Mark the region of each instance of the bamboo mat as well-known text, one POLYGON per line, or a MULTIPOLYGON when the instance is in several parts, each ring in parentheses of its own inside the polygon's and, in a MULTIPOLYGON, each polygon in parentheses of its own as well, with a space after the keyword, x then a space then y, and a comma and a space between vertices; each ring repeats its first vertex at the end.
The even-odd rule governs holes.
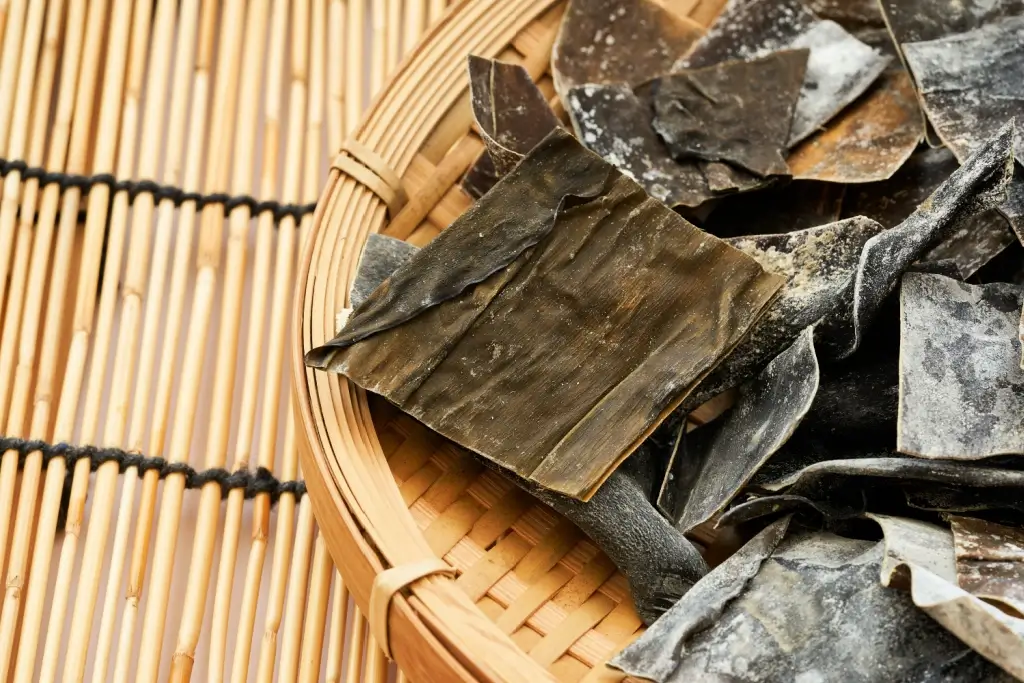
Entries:
POLYGON ((445 8, 441 0, 0 0, 0 172, 0 435, 0 562, 5 587, 0 614, 0 681, 382 681, 395 677, 355 609, 318 533, 301 481, 284 359, 296 263, 330 159, 390 70, 445 8))

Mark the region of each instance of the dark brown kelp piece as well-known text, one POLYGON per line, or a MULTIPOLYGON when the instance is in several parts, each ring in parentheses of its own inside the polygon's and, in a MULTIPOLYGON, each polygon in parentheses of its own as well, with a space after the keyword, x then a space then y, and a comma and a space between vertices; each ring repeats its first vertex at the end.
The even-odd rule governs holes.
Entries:
POLYGON ((890 59, 857 39, 835 22, 820 19, 798 0, 731 0, 719 17, 687 56, 677 64, 677 68, 701 68, 731 60, 757 58, 785 49, 806 49, 810 51, 805 78, 786 145, 793 146, 821 128, 840 111, 864 92, 886 68, 890 59))
POLYGON ((1020 616, 1024 615, 1024 530, 976 518, 949 515, 956 557, 956 580, 960 587, 975 596, 1002 605, 1020 616))
MULTIPOLYGON (((926 148, 916 153, 888 180, 848 188, 843 203, 843 216, 864 215, 886 226, 894 226, 906 219, 943 182, 960 166, 949 148, 926 148)), ((965 220, 949 238, 924 255, 923 260, 934 262, 949 259, 956 263, 961 278, 967 279, 1017 239, 1006 220, 996 209, 989 209, 965 220)))
POLYGON ((353 283, 350 289, 349 303, 353 309, 358 308, 367 297, 399 267, 408 261, 419 250, 416 246, 395 238, 373 232, 368 237, 362 252, 353 283))
MULTIPOLYGON (((649 624, 679 599, 707 570, 706 564, 694 545, 666 521, 650 502, 660 481, 653 451, 646 442, 614 472, 589 501, 583 502, 551 492, 509 472, 484 459, 480 460, 567 517, 594 541, 628 578, 636 612, 649 624)), ((371 234, 360 260, 355 280, 363 290, 372 291, 407 261, 419 248, 395 239, 371 234)), ((355 284, 350 294, 353 305, 358 305, 356 290, 355 284)))
POLYGON ((763 235, 729 239, 729 243, 759 261, 767 270, 786 276, 788 280, 779 297, 747 337, 725 361, 702 382, 693 395, 684 401, 683 410, 690 410, 728 389, 735 387, 754 376, 773 358, 789 346, 801 331, 816 323, 844 302, 844 296, 855 273, 864 245, 882 230, 881 226, 869 219, 858 217, 827 225, 781 235, 763 235))
POLYGON ((795 106, 801 92, 809 51, 802 49, 775 52, 758 59, 722 62, 709 67, 682 71, 657 78, 649 86, 655 114, 653 125, 675 159, 682 161, 697 159, 730 163, 758 176, 788 175, 789 171, 784 156, 795 106))
POLYGON ((527 72, 522 66, 470 55, 468 59, 472 110, 486 146, 490 163, 484 162, 483 154, 466 176, 470 180, 469 191, 476 197, 481 196, 497 179, 506 174, 537 144, 560 123, 545 98, 527 72), (487 186, 482 183, 490 175, 494 180, 487 186))
POLYGON ((891 32, 896 45, 902 48, 905 44, 933 40, 954 34, 970 31, 1008 16, 1014 16, 1024 13, 1024 3, 1020 0, 878 0, 885 20, 891 32))
POLYGON ((846 538, 825 532, 791 532, 772 550, 768 542, 786 522, 782 519, 749 544, 756 544, 738 564, 728 560, 712 571, 653 626, 612 660, 611 665, 629 674, 664 683, 691 681, 801 681, 854 682, 943 680, 961 682, 1004 681, 1007 677, 917 608, 907 593, 883 587, 878 579, 883 562, 883 543, 846 538))
POLYGON ((885 29, 885 24, 877 0, 808 0, 805 5, 817 16, 822 19, 834 21, 855 34, 870 29, 885 29))
MULTIPOLYGON (((957 585, 952 534, 948 529, 917 520, 873 514, 868 516, 883 529, 885 554, 880 578, 883 585, 903 589, 908 588, 914 604, 979 654, 1018 680, 1024 679, 1024 620, 1013 617, 972 595, 957 585)), ((999 680, 1008 680, 1005 675, 999 680)))
POLYGON ((839 183, 863 183, 880 181, 892 176, 914 151, 924 135, 923 119, 909 75, 903 68, 888 69, 863 96, 832 119, 827 128, 811 136, 792 150, 787 160, 793 178, 839 183))
POLYGON ((343 373, 361 387, 382 395, 439 433, 540 485, 576 498, 588 498, 611 472, 745 335, 779 290, 783 279, 765 272, 756 261, 694 227, 560 129, 555 130, 486 195, 386 281, 353 314, 338 338, 306 355, 310 365, 343 373))
POLYGON ((883 302, 894 289, 905 271, 937 245, 950 238, 963 221, 990 208, 1005 197, 1005 190, 1012 176, 1013 166, 1012 146, 1013 126, 1006 125, 979 149, 958 169, 912 214, 896 227, 882 232, 869 240, 862 251, 856 275, 851 284, 847 304, 836 309, 819 329, 819 340, 825 340, 825 346, 819 346, 819 352, 837 358, 846 358, 856 350, 883 302))
POLYGON ((686 533, 710 519, 724 508, 765 462, 788 440, 810 407, 818 387, 818 365, 814 350, 813 328, 806 328, 789 348, 775 358, 754 378, 740 387, 735 405, 723 419, 705 428, 711 435, 693 439, 693 447, 687 447, 687 465, 698 470, 687 490, 680 492, 681 512, 677 521, 677 527, 686 533))
POLYGON ((707 179, 697 163, 679 163, 672 159, 663 143, 659 140, 652 127, 653 111, 625 84, 589 84, 570 89, 567 98, 567 108, 574 127, 582 143, 639 184, 651 195, 672 207, 698 207, 714 196, 707 179))
POLYGON ((626 83, 635 86, 653 77, 669 72, 677 59, 687 52, 702 33, 701 26, 649 0, 572 0, 563 17, 558 36, 552 51, 552 73, 556 90, 563 102, 567 102, 570 88, 587 84, 626 83))
POLYGON ((904 277, 901 292, 901 333, 899 451, 919 457, 964 460, 974 460, 1002 454, 1024 454, 1024 371, 1020 366, 1021 353, 1018 330, 1024 290, 1004 282, 975 286, 937 275, 909 274, 904 277))
POLYGON ((822 183, 811 181, 793 181, 776 188, 770 188, 733 197, 716 205, 700 226, 705 230, 719 237, 726 238, 754 235, 787 233, 825 225, 839 220, 843 202, 845 187, 834 183, 822 183))

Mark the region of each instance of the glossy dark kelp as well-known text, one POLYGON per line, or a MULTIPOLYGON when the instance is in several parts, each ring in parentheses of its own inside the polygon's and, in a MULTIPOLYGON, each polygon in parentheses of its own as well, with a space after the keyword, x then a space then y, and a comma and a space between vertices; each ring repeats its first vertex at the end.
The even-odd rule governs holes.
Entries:
POLYGON ((544 96, 522 66, 470 55, 468 62, 472 110, 488 152, 482 156, 467 174, 467 190, 475 197, 479 197, 490 188, 497 179, 506 174, 537 144, 560 123, 544 96))
POLYGON ((956 581, 959 586, 971 594, 1002 606, 1024 617, 1024 531, 1017 527, 1012 527, 981 519, 951 515, 948 519, 951 527, 956 558, 956 581))
POLYGON ((782 282, 741 252, 695 228, 561 130, 556 130, 467 212, 386 281, 353 314, 337 338, 307 355, 309 365, 341 372, 361 386, 382 395, 441 434, 540 485, 573 497, 588 498, 610 473, 744 336, 775 296, 782 282))

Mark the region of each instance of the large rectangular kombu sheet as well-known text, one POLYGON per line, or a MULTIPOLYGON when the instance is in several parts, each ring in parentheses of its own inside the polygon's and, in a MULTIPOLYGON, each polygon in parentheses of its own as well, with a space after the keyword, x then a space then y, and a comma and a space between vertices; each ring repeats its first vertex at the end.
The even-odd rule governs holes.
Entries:
POLYGON ((343 373, 360 386, 380 394, 443 435, 541 485, 576 498, 588 498, 621 461, 744 336, 775 296, 784 281, 738 250, 696 228, 562 130, 556 130, 474 206, 389 278, 355 311, 337 338, 306 356, 310 365, 343 373))

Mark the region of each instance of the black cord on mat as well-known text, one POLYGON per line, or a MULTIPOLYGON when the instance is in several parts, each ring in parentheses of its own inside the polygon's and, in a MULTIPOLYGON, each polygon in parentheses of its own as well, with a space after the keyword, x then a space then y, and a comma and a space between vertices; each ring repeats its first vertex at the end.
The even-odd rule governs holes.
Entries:
POLYGON ((15 450, 19 455, 19 470, 30 453, 38 452, 42 454, 44 468, 53 458, 62 458, 67 462, 69 475, 78 461, 88 458, 92 472, 107 462, 117 462, 121 473, 130 467, 137 467, 140 472, 157 471, 161 480, 172 474, 184 475, 187 489, 200 488, 210 483, 216 483, 220 486, 222 498, 226 498, 230 490, 243 489, 245 498, 250 499, 261 494, 268 494, 272 503, 276 503, 282 494, 290 493, 300 499, 306 492, 305 482, 300 480, 280 481, 267 469, 260 467, 254 471, 244 470, 233 472, 220 468, 197 470, 185 463, 170 462, 161 457, 149 457, 115 448, 102 448, 94 446, 81 446, 9 437, 0 437, 0 454, 15 450))
POLYGON ((61 189, 78 188, 86 192, 96 186, 108 186, 112 192, 128 192, 130 202, 134 201, 138 195, 145 193, 153 196, 155 203, 169 198, 177 206, 190 201, 195 203, 198 210, 210 205, 223 205, 226 213, 242 206, 248 207, 254 216, 268 212, 273 214, 274 223, 278 223, 286 217, 291 217, 297 222, 314 212, 316 203, 290 204, 272 200, 261 201, 250 195, 231 195, 224 193, 203 194, 194 192, 187 192, 181 188, 169 185, 161 185, 151 180, 118 180, 113 174, 98 174, 89 176, 49 171, 39 167, 29 167, 26 161, 0 159, 0 177, 16 171, 20 173, 23 180, 38 179, 41 186, 57 184, 61 189))

